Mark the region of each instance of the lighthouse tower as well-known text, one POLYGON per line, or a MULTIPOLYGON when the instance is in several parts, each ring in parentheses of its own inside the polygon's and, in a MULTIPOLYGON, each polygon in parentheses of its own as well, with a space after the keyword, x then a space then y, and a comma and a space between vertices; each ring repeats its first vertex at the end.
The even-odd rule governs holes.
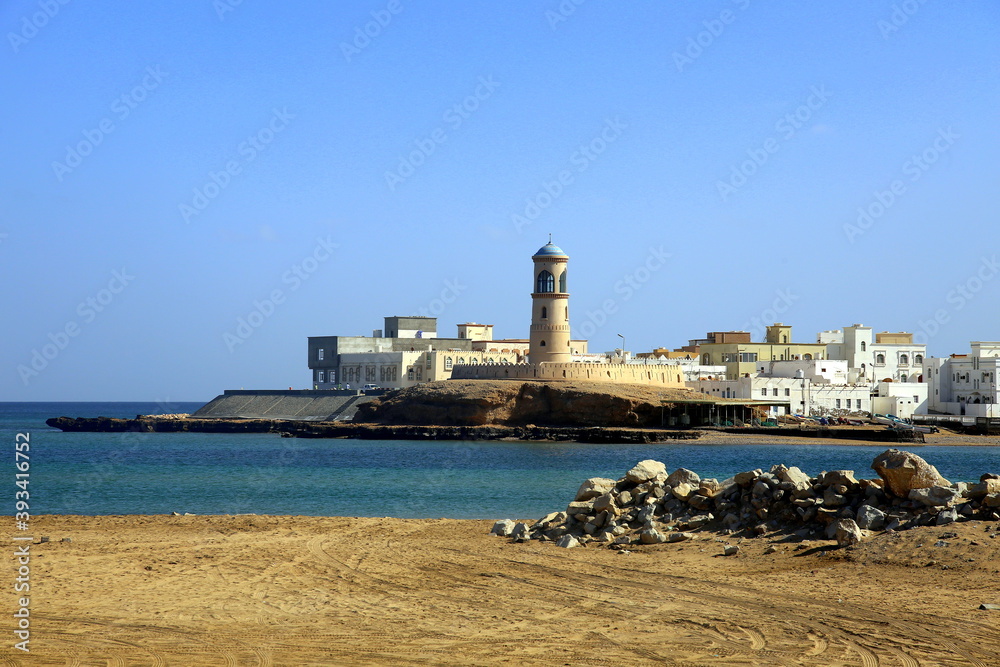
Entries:
POLYGON ((532 316, 530 330, 529 356, 531 364, 550 363, 567 363, 572 361, 572 353, 570 345, 570 331, 568 311, 567 272, 568 256, 557 246, 552 243, 551 239, 532 256, 533 264, 534 288, 532 295, 532 316))

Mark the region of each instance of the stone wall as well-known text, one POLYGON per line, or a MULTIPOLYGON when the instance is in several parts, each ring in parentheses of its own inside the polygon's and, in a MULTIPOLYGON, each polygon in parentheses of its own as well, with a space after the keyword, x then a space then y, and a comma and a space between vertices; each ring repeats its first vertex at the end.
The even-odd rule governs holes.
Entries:
POLYGON ((683 370, 678 366, 623 364, 561 363, 538 364, 460 365, 453 366, 452 379, 532 380, 545 381, 584 381, 621 383, 684 388, 683 370))

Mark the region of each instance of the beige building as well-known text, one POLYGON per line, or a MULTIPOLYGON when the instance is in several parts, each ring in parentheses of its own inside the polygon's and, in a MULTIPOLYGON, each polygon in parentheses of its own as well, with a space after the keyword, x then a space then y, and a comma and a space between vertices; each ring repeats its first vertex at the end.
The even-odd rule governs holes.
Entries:
POLYGON ((532 256, 533 270, 532 313, 529 340, 490 341, 483 339, 472 342, 475 349, 492 350, 518 350, 522 355, 526 350, 528 363, 498 364, 456 364, 451 370, 451 377, 457 379, 502 379, 564 381, 595 381, 658 385, 684 388, 684 371, 677 365, 611 363, 608 357, 595 358, 587 353, 587 341, 573 341, 570 337, 567 282, 568 256, 550 241, 532 256))
POLYGON ((746 332, 717 332, 710 334, 711 342, 697 341, 697 350, 701 358, 702 365, 725 365, 728 379, 734 379, 748 375, 756 375, 759 362, 797 360, 820 360, 826 358, 826 345, 821 343, 792 343, 792 327, 778 322, 766 328, 765 341, 760 343, 750 342, 750 334, 746 332))

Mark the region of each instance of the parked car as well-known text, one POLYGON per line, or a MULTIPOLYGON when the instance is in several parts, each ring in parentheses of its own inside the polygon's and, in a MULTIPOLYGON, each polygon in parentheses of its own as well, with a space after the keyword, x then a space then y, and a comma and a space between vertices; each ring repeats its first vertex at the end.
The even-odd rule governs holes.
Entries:
POLYGON ((381 390, 380 389, 382 388, 376 384, 365 384, 363 387, 363 391, 381 390))

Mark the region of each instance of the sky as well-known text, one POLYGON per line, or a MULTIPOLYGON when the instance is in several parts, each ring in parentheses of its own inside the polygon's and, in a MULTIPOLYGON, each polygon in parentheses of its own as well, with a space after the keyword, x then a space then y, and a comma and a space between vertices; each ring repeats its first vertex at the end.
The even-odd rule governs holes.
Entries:
POLYGON ((815 342, 817 332, 862 323, 880 331, 914 331, 933 357, 966 352, 970 340, 1000 340, 1000 275, 997 195, 1000 191, 1000 4, 986 0, 829 3, 745 0, 611 3, 571 0, 517 3, 376 1, 273 3, 209 0, 173 3, 35 1, 0 3, 0 80, 6 93, 0 135, 0 268, 4 283, 0 401, 207 401, 227 388, 308 388, 307 336, 371 334, 387 315, 438 316, 439 335, 454 336, 458 322, 493 323, 496 337, 526 338, 530 320, 531 260, 549 236, 569 255, 572 330, 598 352, 626 344, 632 352, 678 347, 713 330, 748 330, 761 341, 766 323, 791 323, 795 342, 815 342))

